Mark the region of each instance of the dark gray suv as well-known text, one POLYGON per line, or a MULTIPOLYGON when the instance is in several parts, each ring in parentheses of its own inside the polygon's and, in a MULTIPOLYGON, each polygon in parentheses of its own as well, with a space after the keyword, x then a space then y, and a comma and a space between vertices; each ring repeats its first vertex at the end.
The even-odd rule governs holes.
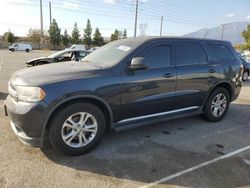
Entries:
POLYGON ((124 129, 175 117, 200 114, 208 121, 220 121, 227 112, 230 103, 238 97, 242 86, 242 76, 243 68, 237 55, 230 43, 225 41, 181 38, 154 38, 134 38, 117 41, 106 45, 86 57, 80 63, 70 62, 33 67, 15 72, 9 82, 9 95, 6 101, 6 113, 10 116, 12 129, 23 142, 33 146, 42 146, 45 132, 48 131, 50 141, 54 147, 65 154, 76 155, 85 153, 97 145, 106 131, 116 129, 124 129))

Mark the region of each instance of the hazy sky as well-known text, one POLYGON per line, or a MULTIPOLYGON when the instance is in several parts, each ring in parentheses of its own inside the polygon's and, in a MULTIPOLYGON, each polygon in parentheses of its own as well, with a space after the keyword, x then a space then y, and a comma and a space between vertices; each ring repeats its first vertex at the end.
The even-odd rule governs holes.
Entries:
MULTIPOLYGON (((215 27, 221 24, 238 21, 250 21, 250 0, 139 0, 138 27, 138 33, 139 35, 142 27, 147 35, 159 35, 160 25, 160 17, 164 15, 163 30, 163 35, 180 35, 194 31, 203 28, 208 28, 215 27)), ((62 29, 62 33, 66 28, 70 34, 75 21, 77 23, 82 35, 83 29, 86 25, 86 21, 89 17, 93 29, 98 27, 104 37, 109 37, 112 32, 117 28, 121 30, 126 28, 129 36, 133 36, 135 4, 135 0, 51 0, 52 6, 52 17, 56 19, 60 28, 62 29)), ((25 36, 28 32, 29 28, 40 28, 40 11, 39 4, 40 0, 0 0, 0 35, 9 29, 19 36, 25 36)), ((46 31, 49 26, 49 0, 43 0, 43 11, 44 27, 46 31)))

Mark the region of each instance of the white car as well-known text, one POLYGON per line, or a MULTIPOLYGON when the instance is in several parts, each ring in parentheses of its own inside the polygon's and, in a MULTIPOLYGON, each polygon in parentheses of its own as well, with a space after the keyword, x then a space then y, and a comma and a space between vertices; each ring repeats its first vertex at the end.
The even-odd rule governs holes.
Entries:
POLYGON ((23 51, 30 52, 32 50, 32 46, 30 44, 20 43, 14 43, 13 45, 8 47, 10 51, 14 52, 15 51, 23 51))
POLYGON ((86 50, 85 45, 78 44, 74 44, 69 48, 71 49, 84 50, 86 50))

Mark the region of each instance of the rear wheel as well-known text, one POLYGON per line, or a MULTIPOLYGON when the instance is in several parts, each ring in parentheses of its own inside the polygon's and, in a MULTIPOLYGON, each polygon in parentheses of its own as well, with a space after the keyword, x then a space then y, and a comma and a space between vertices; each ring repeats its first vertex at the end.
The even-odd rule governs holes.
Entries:
POLYGON ((249 75, 248 71, 244 71, 243 74, 242 79, 243 81, 247 81, 249 76, 249 75))
POLYGON ((207 120, 210 121, 214 122, 219 121, 225 116, 228 110, 230 102, 230 98, 229 94, 227 90, 223 88, 218 88, 214 90, 208 98, 204 107, 202 117, 207 120))
POLYGON ((11 53, 12 52, 16 51, 14 49, 10 49, 11 53))
POLYGON ((48 64, 48 62, 42 61, 40 62, 33 63, 35 64, 33 66, 41 65, 48 64))
POLYGON ((28 49, 24 50, 28 53, 31 51, 28 49))
POLYGON ((70 155, 80 155, 86 153, 95 147, 104 135, 106 126, 105 118, 101 110, 97 107, 89 103, 76 103, 71 105, 64 108, 56 114, 50 125, 49 133, 49 137, 52 144, 56 149, 65 154, 70 155))

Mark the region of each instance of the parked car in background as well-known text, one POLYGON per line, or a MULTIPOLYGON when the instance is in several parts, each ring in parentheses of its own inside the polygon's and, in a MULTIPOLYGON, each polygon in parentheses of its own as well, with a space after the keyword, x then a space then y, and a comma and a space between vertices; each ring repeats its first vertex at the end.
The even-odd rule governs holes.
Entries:
POLYGON ((9 50, 13 52, 16 51, 23 51, 30 52, 32 50, 32 46, 30 44, 20 43, 14 43, 13 45, 8 47, 9 50))
POLYGON ((90 53, 91 52, 85 51, 87 50, 71 49, 66 49, 68 50, 59 51, 49 56, 45 57, 41 57, 33 59, 30 60, 26 62, 27 66, 33 66, 47 64, 51 63, 55 63, 67 61, 79 61, 90 53))
POLYGON ((78 44, 74 44, 68 49, 75 49, 82 50, 86 50, 86 49, 85 45, 78 44))
POLYGON ((8 90, 9 94, 5 102, 5 112, 10 116, 11 126, 15 134, 24 142, 30 145, 42 147, 46 130, 53 147, 62 152, 69 155, 78 155, 86 153, 95 147, 108 130, 121 130, 128 127, 136 127, 144 124, 153 123, 175 117, 180 117, 201 114, 204 119, 213 122, 221 121, 228 111, 230 103, 238 97, 242 86, 242 79, 243 67, 236 53, 229 42, 218 40, 179 38, 156 37, 144 37, 121 40, 113 42, 90 54, 78 63, 65 62, 61 64, 54 64, 20 70, 13 74, 9 82, 8 90))
POLYGON ((88 50, 90 53, 91 51, 91 53, 100 48, 101 47, 92 47, 92 48, 88 50))
POLYGON ((242 63, 244 67, 244 70, 242 78, 243 81, 247 81, 250 75, 250 62, 247 61, 244 57, 240 57, 242 63))

